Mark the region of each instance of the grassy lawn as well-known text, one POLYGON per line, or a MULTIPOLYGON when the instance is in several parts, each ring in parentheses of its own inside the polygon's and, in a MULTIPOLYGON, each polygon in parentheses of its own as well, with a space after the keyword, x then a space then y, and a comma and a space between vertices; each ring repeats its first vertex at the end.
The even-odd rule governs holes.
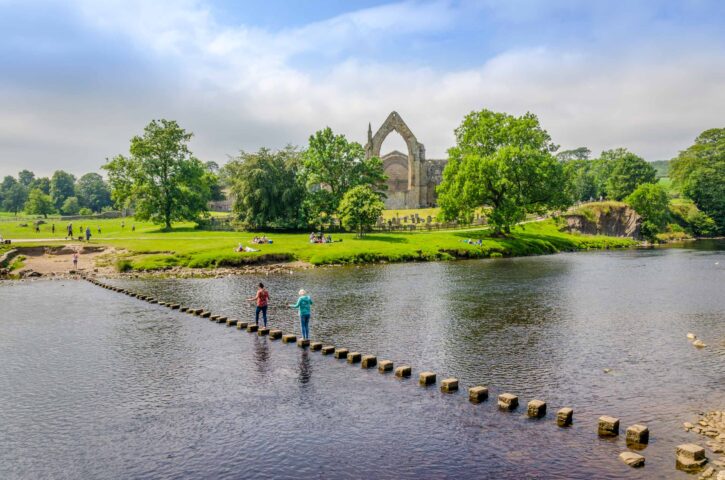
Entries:
MULTIPOLYGON (((112 246, 122 251, 114 261, 122 260, 130 268, 136 270, 149 270, 175 266, 198 268, 238 266, 266 261, 284 261, 299 260, 318 265, 325 264, 413 261, 418 260, 437 260, 542 254, 593 248, 621 248, 635 246, 635 241, 620 238, 576 235, 559 232, 553 221, 531 223, 516 228, 511 236, 506 238, 492 238, 489 231, 484 229, 474 230, 408 233, 373 233, 359 240, 352 234, 333 234, 334 244, 309 244, 308 234, 267 234, 275 243, 267 245, 252 245, 249 240, 260 233, 203 231, 195 230, 192 224, 176 224, 172 232, 163 232, 157 225, 125 219, 125 228, 121 228, 121 219, 102 219, 88 223, 92 229, 91 244, 112 246), (240 253, 233 251, 239 243, 256 248, 260 252, 240 253), (480 246, 467 244, 466 239, 483 240, 480 246), (131 224, 136 225, 136 231, 131 231, 131 224), (102 233, 96 233, 99 226, 102 233)), ((0 232, 6 238, 37 238, 41 244, 51 243, 44 239, 58 239, 53 242, 65 243, 64 236, 66 222, 55 221, 56 233, 51 233, 52 218, 35 233, 31 219, 12 220, 2 219, 0 223, 0 232)), ((85 227, 84 220, 73 221, 77 237, 79 225, 85 227)))

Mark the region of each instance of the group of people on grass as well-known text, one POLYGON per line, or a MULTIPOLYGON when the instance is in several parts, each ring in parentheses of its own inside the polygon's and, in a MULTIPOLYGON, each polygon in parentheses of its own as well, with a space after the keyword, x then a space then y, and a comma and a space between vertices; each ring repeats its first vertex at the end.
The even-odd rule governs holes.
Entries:
MULTIPOLYGON (((298 292, 299 296, 295 304, 290 304, 289 307, 297 309, 299 315, 301 331, 303 339, 307 340, 310 338, 309 333, 309 326, 311 315, 311 306, 313 302, 311 298, 303 288, 298 292)), ((267 325, 267 314, 270 298, 269 292, 265 287, 263 283, 259 283, 256 295, 247 299, 246 301, 255 302, 256 306, 255 311, 255 324, 259 325, 259 316, 262 315, 263 324, 266 329, 267 325)))
POLYGON ((482 244, 482 239, 473 240, 471 239, 467 239, 462 241, 465 243, 471 245, 481 246, 482 244))
POLYGON ((333 241, 332 236, 328 234, 326 237, 322 232, 314 233, 316 232, 311 232, 309 238, 309 243, 333 243, 333 241))
POLYGON ((254 244, 271 244, 274 242, 270 239, 268 239, 264 234, 261 238, 256 236, 250 241, 254 244))

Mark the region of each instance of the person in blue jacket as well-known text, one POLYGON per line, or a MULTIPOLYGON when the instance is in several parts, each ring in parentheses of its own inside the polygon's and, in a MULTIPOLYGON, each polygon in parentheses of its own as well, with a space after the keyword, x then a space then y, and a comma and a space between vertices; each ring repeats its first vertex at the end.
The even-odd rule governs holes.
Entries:
POLYGON ((290 305, 291 308, 297 308, 299 311, 300 320, 302 335, 303 339, 309 339, 309 323, 311 315, 311 306, 313 303, 312 299, 307 295, 305 290, 303 289, 299 291, 299 297, 294 305, 290 305))

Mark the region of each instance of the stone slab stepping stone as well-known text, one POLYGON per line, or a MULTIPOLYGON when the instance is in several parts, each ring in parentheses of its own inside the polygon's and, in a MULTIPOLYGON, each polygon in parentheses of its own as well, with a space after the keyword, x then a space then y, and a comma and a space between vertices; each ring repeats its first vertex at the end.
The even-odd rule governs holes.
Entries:
POLYGON ((648 428, 644 425, 639 424, 635 424, 627 428, 626 433, 626 442, 629 444, 635 444, 644 445, 648 444, 649 438, 649 432, 648 428))
POLYGON ((281 338, 283 333, 282 331, 277 329, 270 330, 269 337, 273 340, 275 340, 281 338))
POLYGON ((263 336, 268 335, 270 331, 269 328, 263 327, 261 328, 259 328, 257 332, 258 336, 263 336))
POLYGON ((419 384, 422 386, 426 386, 431 385, 436 383, 436 374, 433 372, 428 371, 424 371, 419 374, 419 384))
POLYGON ((322 343, 320 342, 311 342, 309 346, 312 351, 316 351, 321 349, 322 347, 322 343))
POLYGON ((362 355, 358 352, 349 352, 347 356, 347 362, 350 364, 360 363, 362 355))
POLYGON ((284 343, 292 343, 296 342, 297 338, 296 335, 292 334, 286 334, 282 336, 282 339, 284 343))
POLYGON ((506 410, 513 410, 518 407, 518 396, 508 393, 499 394, 497 403, 499 408, 506 410))
POLYGON ((336 347, 328 345, 327 346, 323 346, 321 349, 321 353, 324 355, 329 355, 334 353, 336 347))
POLYGON ((298 339, 297 342, 297 346, 301 348, 305 348, 309 347, 310 343, 311 342, 307 339, 298 339))
POLYGON ((527 405, 527 413, 528 417, 533 418, 541 418, 545 416, 547 410, 547 406, 545 402, 540 400, 531 400, 527 405))
POLYGON ((634 468, 638 468, 645 465, 645 457, 641 455, 637 454, 633 452, 625 451, 620 454, 619 457, 624 463, 634 468))
POLYGON ((454 378, 447 378, 442 380, 440 388, 442 392, 447 393, 452 393, 458 391, 459 383, 458 379, 454 378))
POLYGON ((619 435, 619 419, 609 416, 601 416, 598 421, 598 434, 601 436, 615 436, 619 435))
POLYGON ((570 426, 573 421, 573 409, 571 408, 565 407, 558 410, 557 415, 557 422, 558 426, 563 427, 570 426))
POLYGON ((378 371, 382 373, 389 372, 393 370, 394 364, 392 361, 388 360, 381 360, 378 365, 378 371))
POLYGON ((372 355, 364 355, 361 360, 361 368, 367 369, 371 368, 374 368, 377 364, 377 357, 372 355))
POLYGON ((256 332, 257 332, 258 328, 259 328, 257 324, 248 324, 246 330, 251 333, 256 332))
POLYGON ((334 357, 337 359, 346 359, 349 352, 349 350, 345 348, 338 348, 334 350, 334 357))
POLYGON ((474 403, 480 403, 487 400, 489 393, 487 387, 483 386, 475 386, 469 388, 469 400, 474 403))
POLYGON ((403 365, 398 367, 395 369, 395 376, 401 378, 406 378, 411 376, 412 374, 412 367, 407 365, 403 365))

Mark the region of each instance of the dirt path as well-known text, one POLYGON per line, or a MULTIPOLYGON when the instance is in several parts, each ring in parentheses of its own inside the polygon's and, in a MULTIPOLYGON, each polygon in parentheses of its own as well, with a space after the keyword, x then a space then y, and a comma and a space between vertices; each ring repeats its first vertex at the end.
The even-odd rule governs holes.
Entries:
POLYGON ((113 253, 113 249, 106 249, 102 247, 90 247, 80 244, 68 244, 58 248, 46 247, 38 247, 22 248, 20 254, 25 256, 24 265, 17 273, 22 275, 32 271, 45 275, 55 275, 66 274, 73 269, 72 257, 74 251, 79 251, 78 272, 93 272, 96 268, 99 273, 112 273, 113 269, 109 267, 98 268, 95 261, 99 256, 113 253))

